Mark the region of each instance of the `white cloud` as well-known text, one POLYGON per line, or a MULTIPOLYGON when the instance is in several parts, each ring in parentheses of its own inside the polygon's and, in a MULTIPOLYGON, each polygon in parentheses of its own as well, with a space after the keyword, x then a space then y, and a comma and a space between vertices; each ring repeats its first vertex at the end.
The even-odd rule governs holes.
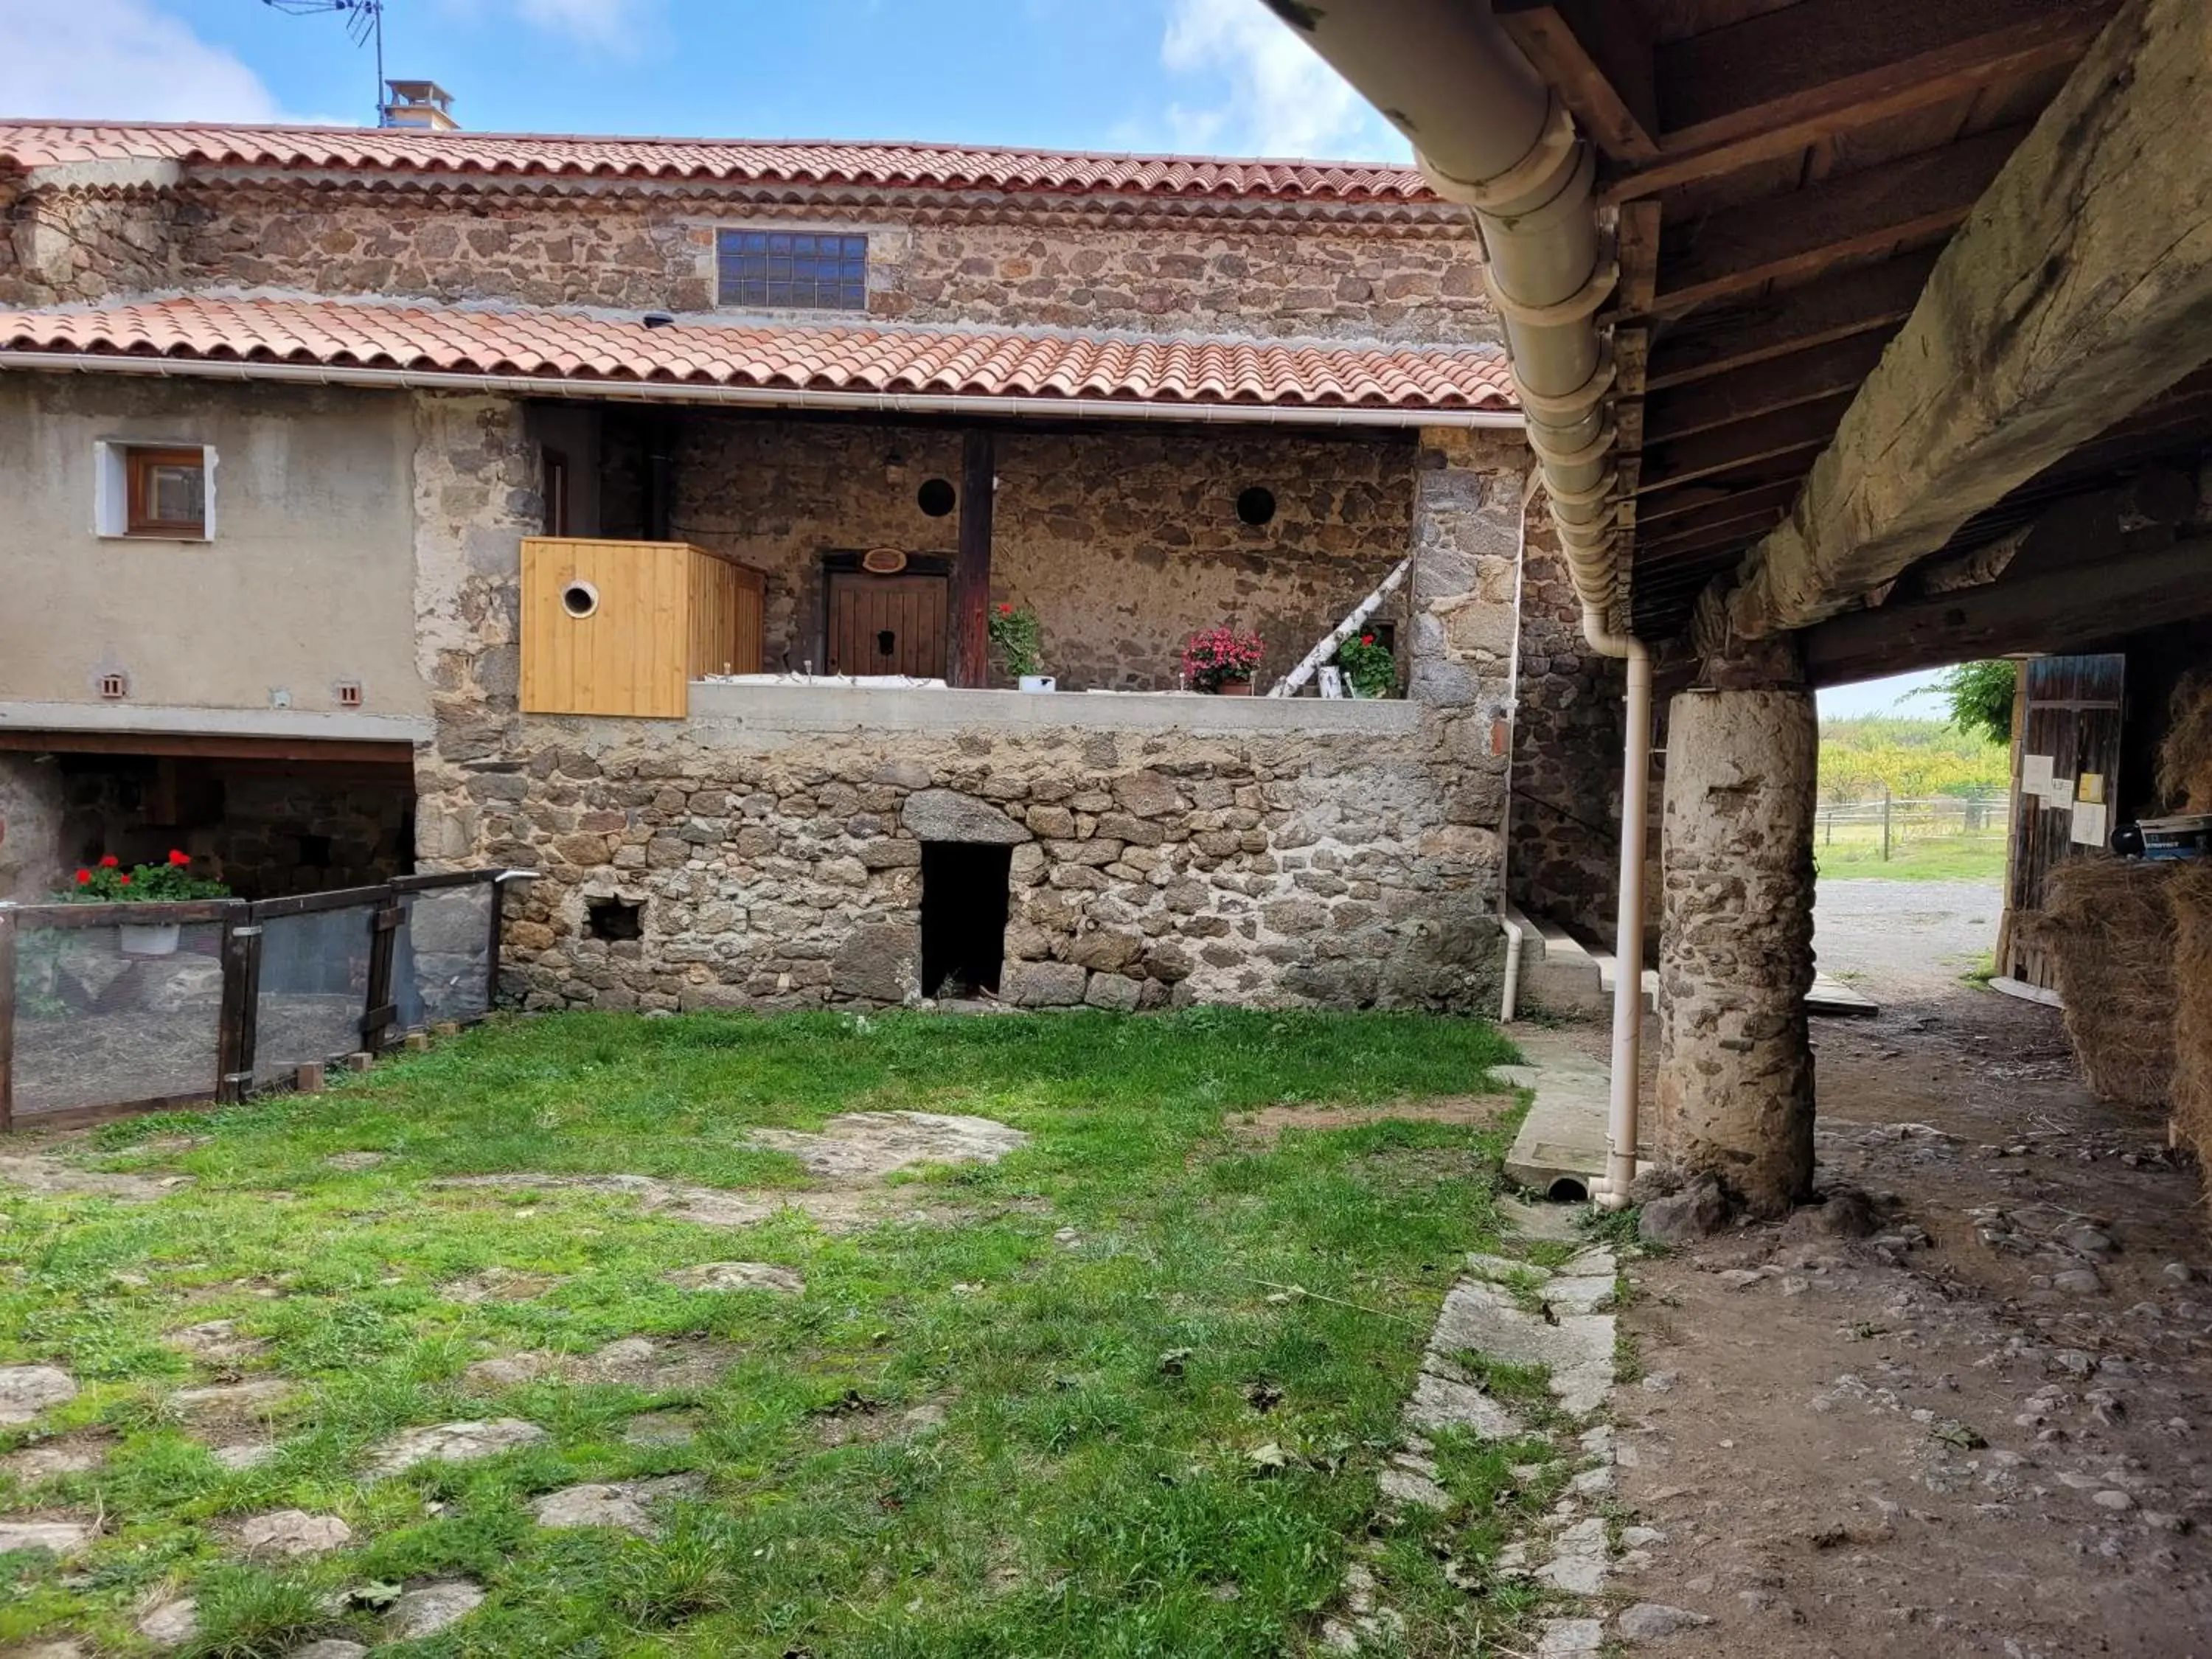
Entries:
POLYGON ((251 123, 286 119, 276 97, 255 72, 228 51, 204 41, 185 24, 147 0, 0 0, 0 33, 11 46, 0 58, 0 115, 86 119, 191 120, 251 123))
POLYGON ((642 6, 635 0, 516 0, 516 9, 525 21, 554 33, 567 35, 584 44, 627 52, 635 49, 642 23, 642 6))
POLYGON ((1360 96, 1258 0, 1173 0, 1161 51, 1163 64, 1175 76, 1210 77, 1218 84, 1218 96, 1202 106, 1170 104, 1164 117, 1179 148, 1279 156, 1406 161, 1411 148, 1360 96))

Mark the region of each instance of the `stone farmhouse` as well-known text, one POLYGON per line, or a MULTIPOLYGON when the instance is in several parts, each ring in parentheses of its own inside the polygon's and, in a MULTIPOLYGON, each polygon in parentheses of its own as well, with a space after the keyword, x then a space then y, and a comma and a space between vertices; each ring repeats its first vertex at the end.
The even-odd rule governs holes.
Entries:
POLYGON ((35 898, 86 856, 179 847, 254 897, 490 863, 537 872, 507 902, 507 988, 526 1006, 662 1010, 904 1002, 980 988, 1018 1005, 1146 1008, 1200 1000, 1480 1010, 1499 999, 1507 899, 1603 933, 1612 901, 1620 714, 1541 511, 1472 222, 1408 168, 897 145, 490 136, 409 123, 379 131, 0 124, 0 547, 18 592, 0 617, 0 897, 35 898), (1261 635, 1263 693, 1404 564, 1365 627, 1395 653, 1401 696, 1200 696, 1178 690, 1183 641, 1224 623, 1261 635), (993 605, 1034 609, 1053 694, 1012 690, 985 642, 993 605))

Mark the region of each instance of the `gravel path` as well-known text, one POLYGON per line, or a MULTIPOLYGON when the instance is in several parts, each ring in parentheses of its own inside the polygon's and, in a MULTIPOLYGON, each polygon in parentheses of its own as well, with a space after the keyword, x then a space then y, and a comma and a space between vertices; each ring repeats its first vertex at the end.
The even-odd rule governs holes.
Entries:
POLYGON ((1879 1000, 1918 1001, 1946 994, 1993 947, 2002 905, 2002 886, 1995 882, 1911 882, 1841 878, 1820 884, 1815 909, 1815 947, 1819 967, 1879 1000))

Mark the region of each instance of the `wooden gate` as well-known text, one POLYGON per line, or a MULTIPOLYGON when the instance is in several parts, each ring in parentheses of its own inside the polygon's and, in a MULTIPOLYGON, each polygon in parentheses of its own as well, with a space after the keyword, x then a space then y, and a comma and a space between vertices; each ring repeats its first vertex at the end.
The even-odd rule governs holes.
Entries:
POLYGON ((2055 779, 2077 786, 2087 776, 2109 813, 2118 797, 2125 657, 2112 653, 2039 658, 2022 663, 2014 720, 2014 811, 2008 853, 2006 905, 1997 953, 1999 973, 2039 988, 2056 988, 2048 954, 2021 938, 2019 918, 2041 911, 2046 879, 2054 867, 2095 849, 2073 841, 2074 812, 2022 792, 2021 781, 2028 757, 2048 757, 2055 779))
POLYGON ((923 679, 946 675, 948 579, 943 574, 919 574, 878 576, 858 571, 834 570, 828 574, 827 669, 830 672, 853 675, 907 675, 923 679))

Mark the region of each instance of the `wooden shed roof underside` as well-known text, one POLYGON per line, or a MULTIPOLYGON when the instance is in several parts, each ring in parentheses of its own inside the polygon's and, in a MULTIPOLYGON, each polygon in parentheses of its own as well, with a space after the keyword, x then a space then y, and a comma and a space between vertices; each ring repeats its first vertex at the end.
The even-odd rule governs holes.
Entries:
MULTIPOLYGON (((1786 514, 1859 387, 1910 314, 1942 248, 2118 7, 2112 0, 1496 0, 1501 19, 1600 147, 1601 198, 1617 213, 1622 279, 1610 312, 1618 371, 1614 398, 1636 632, 1660 641, 1682 634, 1700 591, 1730 572, 1786 514)), ((2052 500, 2105 489, 2159 460, 2197 453, 2212 436, 2212 383, 2193 376, 1967 525, 1943 555, 1996 539, 2052 500)))

